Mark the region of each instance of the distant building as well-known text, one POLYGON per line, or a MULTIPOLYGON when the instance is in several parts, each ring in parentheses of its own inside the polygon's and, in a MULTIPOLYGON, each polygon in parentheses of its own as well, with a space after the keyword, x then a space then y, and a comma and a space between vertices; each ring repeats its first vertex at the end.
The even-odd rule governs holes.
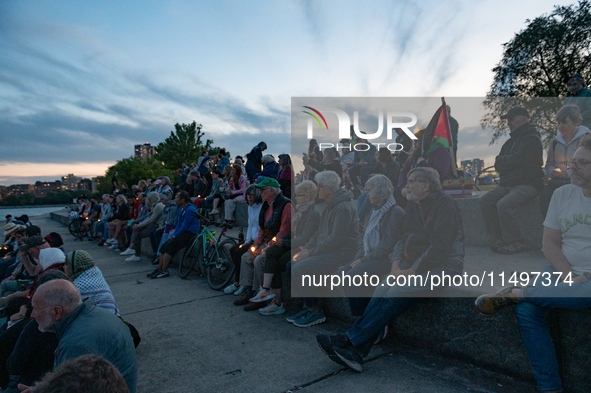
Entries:
POLYGON ((35 184, 34 189, 35 197, 42 198, 46 196, 48 192, 52 192, 61 191, 62 187, 62 182, 58 180, 51 182, 47 182, 37 181, 35 184))
POLYGON ((65 190, 75 191, 78 190, 78 183, 80 182, 81 178, 73 175, 74 174, 69 174, 66 176, 62 177, 62 189, 65 190))
POLYGON ((135 155, 134 156, 138 158, 142 158, 143 160, 147 160, 147 158, 152 157, 154 154, 154 148, 150 143, 146 142, 145 144, 141 145, 135 145, 134 151, 135 155))
POLYGON ((475 159, 471 160, 467 160, 461 161, 461 167, 465 174, 475 177, 478 173, 484 169, 484 161, 480 159, 475 159))
POLYGON ((8 191, 7 196, 11 196, 20 197, 28 193, 34 193, 35 188, 33 184, 15 184, 17 185, 12 185, 7 188, 8 191))
POLYGON ((92 191, 92 183, 91 179, 86 178, 82 179, 79 178, 78 184, 76 189, 82 191, 92 191))

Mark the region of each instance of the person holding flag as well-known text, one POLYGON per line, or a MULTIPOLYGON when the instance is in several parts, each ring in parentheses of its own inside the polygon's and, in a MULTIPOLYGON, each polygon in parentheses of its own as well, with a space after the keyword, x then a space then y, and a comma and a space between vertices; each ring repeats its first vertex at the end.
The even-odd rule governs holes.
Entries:
POLYGON ((453 179, 457 177, 457 169, 455 165, 455 157, 453 157, 453 141, 450 128, 449 117, 445 102, 442 98, 442 104, 435 113, 426 128, 417 132, 416 135, 418 139, 414 141, 413 146, 402 170, 399 177, 398 185, 404 196, 407 179, 407 175, 411 169, 418 167, 429 167, 435 169, 439 174, 441 180, 453 179))

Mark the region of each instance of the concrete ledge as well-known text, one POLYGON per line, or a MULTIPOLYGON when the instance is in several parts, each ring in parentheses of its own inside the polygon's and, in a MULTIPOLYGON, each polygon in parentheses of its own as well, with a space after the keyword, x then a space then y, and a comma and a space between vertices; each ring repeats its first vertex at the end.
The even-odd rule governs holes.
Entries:
MULTIPOLYGON (((470 246, 491 246, 493 239, 486 232, 481 211, 479 205, 479 199, 487 192, 478 192, 478 196, 469 198, 457 198, 456 200, 462 213, 465 241, 465 245, 470 246)), ((532 249, 541 249, 542 245, 543 221, 539 206, 539 198, 535 198, 524 205, 518 214, 519 229, 527 244, 532 249)))

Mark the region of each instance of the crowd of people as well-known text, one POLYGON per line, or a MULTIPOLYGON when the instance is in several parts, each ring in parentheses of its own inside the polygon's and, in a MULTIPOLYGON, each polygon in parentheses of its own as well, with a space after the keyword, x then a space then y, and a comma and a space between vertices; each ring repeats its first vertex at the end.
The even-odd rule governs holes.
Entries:
MULTIPOLYGON (((264 155, 267 145, 262 141, 247 153, 245 162, 239 155, 232 162, 224 150, 212 156, 205 151, 196 164, 182 164, 174 184, 168 177, 142 180, 130 188, 118 188, 98 201, 80 199, 76 215, 89 239, 118 250, 130 262, 142 260, 141 239, 150 238, 155 257, 151 263, 158 266, 147 277, 154 279, 168 277, 171 261, 200 231, 203 217, 232 224, 238 204, 244 204, 248 215, 245 239, 230 250, 236 274, 224 293, 236 295, 234 305, 268 316, 286 313, 284 275, 292 279, 291 298, 302 307, 286 320, 303 329, 326 321, 322 300, 328 288, 298 286, 306 275, 378 276, 383 284, 388 277, 426 276, 442 273, 461 274, 464 267, 464 236, 461 211, 455 199, 444 191, 442 181, 458 176, 455 169, 459 123, 449 116, 454 145, 450 148, 422 149, 425 131, 419 130, 414 141, 399 129, 397 141, 403 148, 394 155, 388 150, 371 147, 366 151, 322 149, 311 139, 308 153, 303 155, 303 180, 296 185, 290 155, 264 155)), ((476 298, 476 310, 489 315, 506 306, 516 305, 516 316, 540 391, 562 392, 557 360, 546 320, 550 310, 590 308, 591 273, 589 212, 591 203, 591 134, 585 123, 591 114, 572 98, 555 114, 559 133, 550 144, 544 172, 542 140, 525 107, 513 107, 504 115, 511 134, 494 162, 501 183, 479 199, 492 250, 506 255, 528 250, 516 220, 523 205, 539 195, 544 222, 543 252, 550 265, 546 271, 572 277, 573 283, 557 282, 555 286, 512 287, 476 298)), ((0 329, 0 343, 7 357, 0 364, 0 387, 14 388, 16 383, 33 384, 47 372, 82 355, 97 354, 112 362, 133 393, 137 371, 132 330, 118 318, 119 310, 110 289, 89 254, 83 251, 63 252, 58 233, 41 237, 39 228, 7 216, 5 244, 11 247, 0 264, 2 300, 7 321, 0 329), (95 338, 109 333, 120 351, 109 354, 95 338), (89 344, 79 347, 80 337, 89 344)), ((387 336, 389 325, 405 311, 435 295, 431 288, 411 284, 410 280, 403 285, 345 285, 343 289, 353 315, 359 317, 345 334, 316 336, 322 350, 332 361, 360 372, 373 345, 387 336)), ((584 79, 578 73, 565 80, 575 98, 584 88, 584 79)), ((368 141, 350 139, 344 145, 368 141)))
POLYGON ((82 391, 73 389, 84 381, 92 385, 91 392, 97 386, 110 386, 117 392, 136 392, 137 366, 135 348, 139 343, 139 334, 135 328, 121 319, 119 308, 111 290, 101 271, 89 253, 83 250, 77 250, 66 253, 61 235, 55 231, 43 236, 42 229, 27 220, 6 215, 4 253, 0 262, 1 291, 0 306, 0 389, 4 392, 50 392, 57 388, 66 389, 61 391, 82 391), (101 373, 91 373, 89 365, 100 368, 101 373), (79 374, 72 375, 73 366, 79 374))

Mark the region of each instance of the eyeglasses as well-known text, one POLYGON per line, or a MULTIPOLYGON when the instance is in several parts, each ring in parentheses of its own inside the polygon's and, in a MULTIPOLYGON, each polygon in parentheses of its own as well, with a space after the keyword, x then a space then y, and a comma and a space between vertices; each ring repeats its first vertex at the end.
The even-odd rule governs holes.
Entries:
POLYGON ((573 168, 581 169, 585 169, 591 162, 590 161, 578 160, 575 160, 571 161, 566 161, 565 164, 568 169, 573 168))

